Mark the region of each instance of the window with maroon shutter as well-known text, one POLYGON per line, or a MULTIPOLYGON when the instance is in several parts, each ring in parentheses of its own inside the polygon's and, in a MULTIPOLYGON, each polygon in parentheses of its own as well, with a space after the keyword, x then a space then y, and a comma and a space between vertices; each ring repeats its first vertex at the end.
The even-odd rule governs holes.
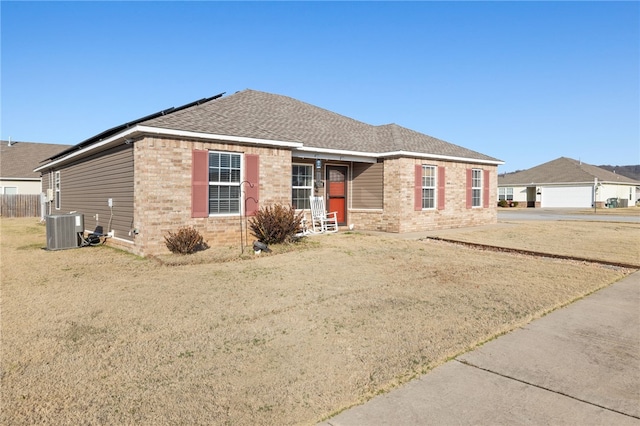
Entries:
POLYGON ((441 166, 438 169, 437 185, 438 189, 437 202, 437 209, 442 211, 445 207, 445 168, 441 166))
POLYGON ((415 201, 414 210, 440 209, 444 209, 444 168, 430 165, 416 165, 415 170, 415 201))
POLYGON ((209 177, 209 215, 226 214, 239 214, 241 207, 241 154, 237 153, 209 151, 209 165, 208 169, 209 177))
POLYGON ((437 190, 436 183, 437 170, 436 166, 422 165, 422 209, 432 209, 436 208, 436 195, 437 190))
POLYGON ((192 217, 205 217, 218 214, 238 214, 241 210, 241 195, 244 191, 246 201, 247 210, 253 214, 257 211, 259 188, 258 178, 259 174, 259 164, 257 155, 245 155, 245 182, 241 183, 241 154, 237 153, 208 151, 204 150, 192 150, 192 217))
POLYGON ((490 180, 490 174, 489 170, 484 170, 483 183, 482 181, 483 195, 483 207, 485 208, 489 207, 490 191, 489 178, 490 180))
POLYGON ((245 182, 242 189, 245 191, 245 207, 246 209, 245 214, 248 216, 254 216, 257 212, 259 208, 259 155, 247 154, 245 156, 245 182))
POLYGON ((205 150, 192 150, 192 192, 191 196, 192 212, 191 216, 194 218, 208 217, 209 176, 208 171, 208 159, 209 153, 205 150))
POLYGON ((414 211, 418 211, 422 210, 422 165, 419 164, 415 165, 414 188, 414 211))
POLYGON ((472 169, 467 169, 466 172, 466 208, 468 209, 472 208, 473 204, 472 197, 473 199, 472 182, 472 169))

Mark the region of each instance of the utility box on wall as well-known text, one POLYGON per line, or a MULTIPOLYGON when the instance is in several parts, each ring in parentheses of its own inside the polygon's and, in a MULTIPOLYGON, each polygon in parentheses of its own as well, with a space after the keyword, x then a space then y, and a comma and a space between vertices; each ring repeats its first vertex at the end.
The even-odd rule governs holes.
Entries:
POLYGON ((46 224, 47 250, 57 250, 75 248, 80 247, 81 243, 80 234, 84 232, 84 215, 76 212, 71 214, 53 215, 46 216, 46 224))

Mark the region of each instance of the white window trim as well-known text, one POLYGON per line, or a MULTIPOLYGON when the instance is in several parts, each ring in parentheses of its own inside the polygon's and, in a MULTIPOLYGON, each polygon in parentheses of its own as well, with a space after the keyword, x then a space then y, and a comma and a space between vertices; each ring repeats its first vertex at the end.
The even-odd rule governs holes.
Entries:
POLYGON ((499 188, 498 201, 504 200, 507 201, 513 201, 514 188, 512 187, 501 187, 499 188), (511 195, 511 199, 507 198, 511 195), (499 198, 502 197, 504 198, 499 198))
POLYGON ((437 166, 429 165, 422 165, 422 210, 435 210, 437 207, 437 166), (429 189, 433 191, 433 207, 424 207, 425 202, 424 193, 424 189, 429 189), (433 185, 429 186, 425 185, 425 170, 430 168, 433 172, 432 175, 433 181, 433 185))
MULTIPOLYGON (((294 186, 291 180, 291 202, 293 206, 293 189, 308 189, 310 196, 313 195, 314 185, 314 165, 307 163, 292 163, 291 176, 293 179, 293 166, 306 167, 311 169, 310 177, 311 175, 311 185, 307 187, 308 186, 294 186)), ((307 210, 305 209, 295 209, 298 211, 307 210)))
POLYGON ((472 208, 482 208, 483 205, 482 202, 483 193, 482 189, 483 185, 483 169, 472 169, 472 208), (474 191, 478 191, 478 195, 477 199, 478 201, 478 205, 475 205, 474 200, 475 202, 476 197, 474 197, 474 191), (479 182, 479 186, 474 186, 474 184, 477 180, 479 182), (480 177, 477 179, 473 176, 477 173, 480 177))
POLYGON ((61 180, 60 171, 55 171, 54 176, 54 206, 56 210, 60 210, 61 208, 61 180))
MULTIPOLYGON (((242 153, 225 151, 209 150, 207 155, 214 154, 221 154, 236 155, 240 157, 240 182, 221 182, 209 181, 208 189, 207 206, 209 210, 209 217, 237 217, 244 213, 244 206, 243 193, 241 185, 243 181, 244 171, 244 156, 242 153), (234 212, 212 213, 210 210, 210 192, 211 186, 220 186, 239 187, 239 212, 234 212)), ((210 165, 209 165, 207 172, 209 174, 210 165)))

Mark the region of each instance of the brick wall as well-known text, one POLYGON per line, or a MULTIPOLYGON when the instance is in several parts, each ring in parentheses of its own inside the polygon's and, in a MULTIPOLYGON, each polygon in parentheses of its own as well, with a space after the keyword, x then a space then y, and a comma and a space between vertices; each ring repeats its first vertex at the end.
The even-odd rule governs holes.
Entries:
POLYGON ((384 193, 384 212, 382 216, 382 228, 387 232, 412 232, 424 230, 442 229, 490 224, 497 222, 497 195, 494 189, 497 177, 497 166, 478 165, 462 163, 403 158, 385 160, 384 193), (414 211, 414 176, 416 164, 445 167, 445 208, 441 210, 430 210, 414 211), (490 171, 490 196, 488 208, 466 209, 466 170, 471 168, 479 168, 490 171))
MULTIPOLYGON (((233 145, 222 142, 198 142, 157 137, 147 137, 135 143, 135 199, 133 228, 137 229, 133 251, 140 255, 149 255, 169 253, 164 243, 164 236, 170 231, 174 231, 183 226, 192 226, 199 230, 210 246, 236 246, 240 249, 241 239, 241 225, 243 234, 246 221, 238 215, 191 218, 191 203, 192 149, 213 150, 260 155, 260 184, 259 201, 261 206, 277 203, 290 203, 291 152, 285 149, 233 145)), ((247 241, 252 242, 250 234, 247 241)))
MULTIPOLYGON (((240 248, 242 231, 249 244, 254 238, 246 233, 246 220, 237 215, 191 218, 191 176, 192 150, 214 150, 258 155, 260 159, 260 206, 278 203, 289 204, 291 195, 291 153, 288 149, 242 146, 224 143, 179 140, 162 137, 147 137, 134 144, 135 189, 134 220, 132 227, 138 231, 131 251, 140 255, 149 255, 169 253, 163 241, 166 234, 183 226, 195 226, 211 246, 227 246, 240 248)), ((403 158, 385 160, 384 171, 384 210, 351 209, 348 214, 349 223, 361 230, 372 230, 388 232, 410 232, 480 225, 497 222, 497 193, 494 189, 497 176, 497 166, 480 166, 471 164, 403 158), (445 210, 414 211, 414 176, 416 164, 427 164, 446 168, 445 181, 445 210), (490 171, 490 199, 488 208, 466 209, 466 171, 470 168, 480 168, 490 171)))

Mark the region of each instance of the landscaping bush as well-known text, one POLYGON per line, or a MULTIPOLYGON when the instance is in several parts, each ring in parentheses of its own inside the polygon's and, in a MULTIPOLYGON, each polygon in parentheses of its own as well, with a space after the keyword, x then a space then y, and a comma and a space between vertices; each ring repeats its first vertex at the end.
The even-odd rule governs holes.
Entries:
POLYGON ((267 206, 260 208, 256 215, 249 220, 249 227, 253 236, 254 236, 260 241, 266 244, 273 244, 293 241, 295 235, 298 231, 303 216, 303 212, 296 213, 295 209, 291 206, 287 206, 279 204, 271 206, 267 206))
POLYGON ((505 200, 501 200, 498 202, 498 206, 501 207, 506 207, 508 206, 508 202, 505 200))
POLYGON ((176 233, 170 232, 164 237, 166 246, 172 253, 187 254, 191 254, 197 251, 206 249, 208 246, 199 232, 194 227, 181 227, 176 233))
POLYGON ((517 207, 519 203, 517 201, 513 201, 510 203, 510 207, 517 207))

